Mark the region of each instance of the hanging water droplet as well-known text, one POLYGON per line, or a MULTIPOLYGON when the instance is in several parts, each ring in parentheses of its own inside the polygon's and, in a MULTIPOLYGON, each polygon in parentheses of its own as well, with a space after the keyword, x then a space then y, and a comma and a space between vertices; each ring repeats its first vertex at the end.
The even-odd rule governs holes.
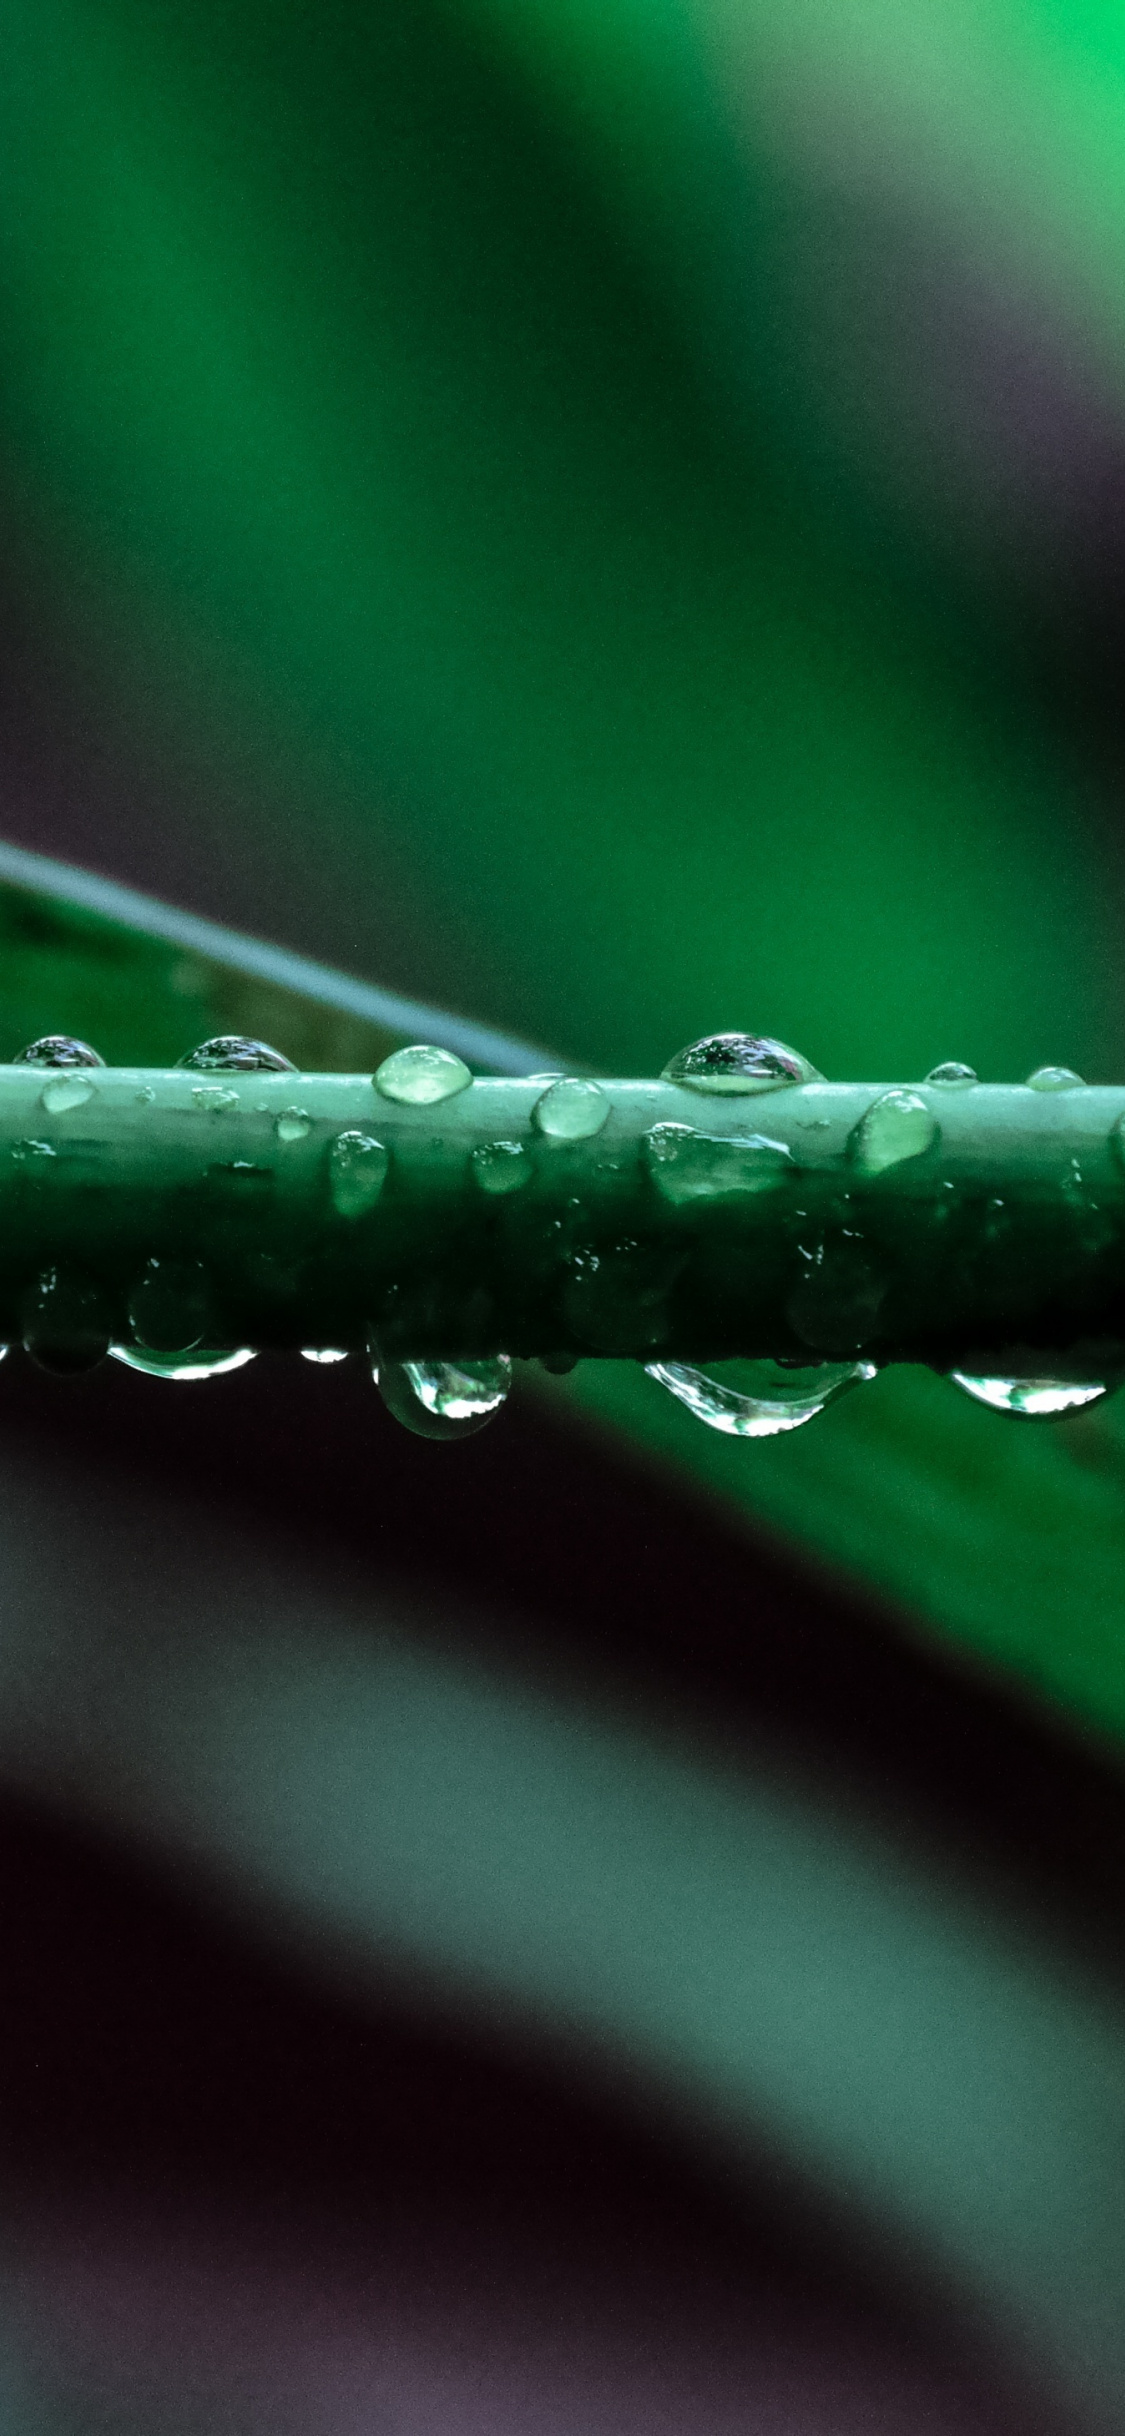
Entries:
POLYGON ((70 1036, 58 1035, 46 1035, 36 1040, 16 1054, 11 1062, 56 1068, 104 1067, 105 1061, 89 1044, 70 1036))
POLYGON ((211 1323, 209 1278, 202 1262, 189 1258, 159 1255, 150 1257, 128 1296, 127 1308, 131 1331, 145 1354, 156 1353, 167 1356, 186 1353, 203 1342, 211 1323))
POLYGON ((96 1085, 83 1074, 74 1071, 60 1075, 46 1084, 40 1096, 40 1103, 48 1114, 57 1115, 71 1111, 86 1104, 94 1097, 96 1085))
POLYGON ((664 1068, 662 1079, 700 1091, 721 1094, 743 1094, 756 1093, 824 1079, 806 1059, 787 1045, 769 1038, 732 1032, 708 1036, 694 1042, 676 1054, 664 1068))
POLYGON ((1050 1093, 1070 1090, 1079 1087, 1083 1087, 1083 1078, 1075 1071, 1062 1066, 1044 1066, 1035 1070, 1027 1079, 1027 1087, 1041 1092, 1050 1093))
POLYGON ((295 1107, 287 1107, 277 1118, 275 1128, 277 1138, 284 1144, 293 1144, 306 1138, 311 1130, 311 1119, 305 1110, 295 1107))
POLYGON ((458 1056, 438 1046, 416 1045, 401 1049, 384 1060, 373 1077, 374 1086, 384 1097, 404 1105, 433 1105, 458 1094, 470 1086, 472 1081, 470 1069, 458 1056))
POLYGON ((502 1355, 487 1359, 459 1362, 380 1362, 376 1381, 389 1411, 413 1433, 432 1439, 460 1438, 476 1432, 497 1414, 509 1393, 512 1376, 512 1360, 502 1355))
POLYGON ((875 1378, 875 1367, 868 1363, 825 1364, 796 1370, 768 1361, 716 1365, 725 1376, 677 1362, 645 1364, 647 1375, 669 1391, 696 1419, 725 1434, 742 1438, 768 1437, 800 1428, 850 1388, 875 1378))
POLYGON ((290 1060, 261 1041, 243 1036, 224 1035, 210 1038, 178 1061, 181 1068, 206 1072, 225 1071, 258 1071, 293 1072, 297 1070, 290 1060))
POLYGON ((576 1077, 564 1077, 551 1084, 536 1103, 533 1112, 533 1122, 539 1132, 551 1140, 561 1142, 579 1141, 596 1135, 604 1126, 610 1113, 610 1102, 596 1082, 576 1077))
POLYGON ((648 1130, 642 1147, 651 1176, 663 1196, 676 1205, 737 1193, 760 1192, 776 1185, 795 1164, 787 1144, 762 1135, 711 1137, 678 1122, 664 1122, 648 1130))
POLYGON ((499 1140, 477 1146, 472 1153, 471 1168, 475 1183, 489 1196, 505 1196, 522 1188, 530 1179, 533 1172, 533 1163, 523 1144, 516 1140, 499 1140))
POLYGON ((62 1266, 47 1268, 24 1297, 22 1311, 22 1343, 36 1365, 59 1376, 76 1376, 94 1368, 108 1353, 111 1333, 108 1302, 101 1289, 82 1273, 62 1266))
POLYGON ((855 1128, 850 1142, 854 1161, 864 1174, 873 1175, 929 1152, 940 1140, 939 1124, 925 1100, 915 1091, 899 1088, 889 1090, 873 1102, 855 1128))
POLYGON ((121 1344, 112 1344, 108 1349, 112 1358, 133 1370, 152 1376, 183 1382, 204 1380, 240 1369, 256 1358, 255 1348, 193 1350, 189 1352, 159 1353, 121 1344))
POLYGON ((1073 1382, 1050 1378, 992 1376, 955 1371, 949 1374, 953 1384, 975 1400, 995 1410, 1031 1419, 1053 1419, 1082 1410, 1103 1397, 1109 1391, 1105 1383, 1073 1382))
POLYGON ((933 1068, 924 1080, 929 1085, 936 1085, 946 1088, 967 1088, 977 1083, 979 1078, 975 1070, 965 1064, 955 1061, 948 1061, 933 1068))
POLYGON ((332 1365, 348 1359, 347 1349, 327 1347, 322 1348, 301 1348, 302 1358, 317 1365, 332 1365))
POLYGON ((329 1157, 329 1179, 332 1202, 338 1214, 347 1220, 362 1217, 374 1207, 380 1196, 389 1169, 389 1153, 381 1141, 354 1128, 340 1134, 332 1145, 329 1157))
POLYGON ((240 1104, 238 1092, 232 1088, 215 1085, 205 1086, 193 1086, 191 1095, 193 1103, 201 1112, 215 1116, 232 1113, 238 1110, 240 1104))

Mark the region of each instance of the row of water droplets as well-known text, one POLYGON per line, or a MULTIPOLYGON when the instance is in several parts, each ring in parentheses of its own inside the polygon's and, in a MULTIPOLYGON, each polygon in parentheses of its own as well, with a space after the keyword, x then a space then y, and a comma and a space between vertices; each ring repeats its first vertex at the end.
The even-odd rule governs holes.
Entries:
MULTIPOLYGON (((859 1360, 796 1366, 767 1360, 719 1367, 736 1371, 739 1384, 679 1361, 645 1364, 646 1373, 706 1426, 737 1437, 766 1437, 800 1428, 845 1392, 874 1378, 877 1366, 859 1360)), ((438 1438, 471 1434, 496 1415, 511 1389, 512 1361, 503 1355, 468 1363, 383 1361, 372 1345, 372 1370, 390 1412, 417 1433, 438 1438)), ((662 1078, 707 1095, 754 1095, 825 1079, 798 1051, 762 1036, 726 1032, 693 1042, 669 1061, 662 1078)), ((937 1117, 918 1091, 894 1087, 875 1100, 856 1128, 852 1152, 861 1171, 871 1175, 932 1150, 940 1138, 937 1117)), ((1107 1392, 1107 1385, 1037 1377, 1003 1377, 954 1371, 954 1385, 994 1409, 1029 1418, 1059 1417, 1091 1403, 1107 1392)), ((459 1057, 438 1047, 419 1045, 392 1053, 372 1078, 385 1097, 405 1105, 435 1105, 469 1088, 472 1073, 459 1057)), ((581 1077, 548 1077, 533 1118, 547 1138, 576 1142, 596 1135, 609 1115, 609 1101, 596 1082, 581 1077)), ((85 1069, 105 1063, 87 1044, 54 1034, 32 1044, 15 1060, 53 1069, 41 1099, 52 1115, 76 1108, 93 1096, 95 1086, 85 1069)), ((378 1140, 357 1130, 340 1136, 333 1153, 333 1197, 341 1214, 357 1214, 373 1205, 385 1177, 389 1154, 378 1140)), ((132 1368, 179 1380, 197 1380, 240 1367, 253 1358, 252 1348, 203 1350, 198 1343, 168 1352, 143 1344, 103 1348, 132 1368)), ((290 1061, 260 1041, 226 1034, 206 1042, 179 1062, 201 1072, 295 1071, 290 1061)), ((520 1188, 531 1170, 524 1144, 503 1140, 476 1147, 472 1168, 482 1191, 499 1196, 520 1188)), ((979 1079, 969 1066, 951 1061, 932 1069, 926 1084, 950 1091, 971 1088, 979 1079)), ((1027 1079, 1032 1089, 1055 1092, 1081 1087, 1081 1077, 1066 1067, 1041 1067, 1027 1079)), ((656 1127, 650 1147, 654 1163, 680 1156, 679 1126, 656 1127)), ((311 1127, 304 1110, 283 1110, 274 1128, 282 1142, 304 1139, 311 1127)), ((340 1348, 307 1348, 306 1359, 327 1364, 346 1358, 340 1348)), ((202 1086, 195 1097, 237 1106, 229 1090, 202 1086)), ((24 1342, 42 1360, 43 1346, 33 1318, 24 1342)), ((51 1301, 50 1279, 40 1301, 51 1301)))

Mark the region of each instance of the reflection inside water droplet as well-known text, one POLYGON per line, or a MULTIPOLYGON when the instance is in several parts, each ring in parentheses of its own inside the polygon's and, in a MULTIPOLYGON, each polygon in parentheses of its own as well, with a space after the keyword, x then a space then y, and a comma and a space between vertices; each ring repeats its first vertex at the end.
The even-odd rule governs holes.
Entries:
POLYGON ((206 1072, 219 1071, 260 1071, 293 1072, 297 1070, 289 1059, 259 1040, 244 1036, 222 1035, 207 1040, 178 1061, 181 1068, 206 1072))
POLYGON ((929 1152, 939 1141, 939 1124, 926 1102, 915 1091, 897 1088, 886 1092, 872 1103, 852 1133, 851 1147, 853 1159, 864 1174, 873 1175, 929 1152))
POLYGON ((256 1357, 254 1348, 222 1349, 200 1349, 189 1352, 165 1353, 142 1351, 136 1346, 114 1344, 109 1347, 111 1357, 129 1368, 151 1376, 186 1382, 206 1379, 244 1367, 256 1357))
POLYGON ((317 1365, 332 1365, 348 1359, 347 1349, 325 1347, 323 1348, 301 1348, 302 1358, 317 1365))
POLYGON ((507 1397, 513 1379, 511 1358, 502 1356, 457 1363, 380 1361, 377 1372, 372 1368, 388 1411, 415 1434, 439 1440, 474 1434, 497 1414, 507 1397))
POLYGON ((47 1035, 39 1038, 17 1053, 11 1062, 56 1068, 104 1067, 105 1061, 90 1045, 74 1037, 62 1035, 47 1035))
POLYGON ((40 1103, 47 1113, 57 1115, 73 1110, 86 1104, 94 1097, 96 1085, 78 1070, 60 1075, 46 1084, 40 1096, 40 1103))
POLYGON ((1027 1087, 1045 1093, 1064 1091, 1083 1086, 1083 1078, 1075 1071, 1062 1066, 1042 1066, 1027 1077, 1027 1087))
POLYGON ((529 1181, 533 1171, 533 1163, 524 1145, 515 1139, 495 1141, 477 1146, 472 1153, 471 1170, 475 1182, 488 1196, 502 1197, 518 1190, 529 1181))
POLYGON ((197 1260, 176 1256, 151 1256, 129 1294, 127 1307, 131 1330, 143 1353, 163 1356, 184 1355, 203 1342, 210 1326, 210 1289, 206 1268, 197 1260))
POLYGON ((767 1037, 728 1032, 701 1038, 677 1053, 664 1068, 662 1079, 703 1092, 737 1095, 761 1092, 824 1079, 804 1057, 785 1044, 767 1037))
POLYGON ((949 1374, 953 1384, 973 1399, 997 1411, 1033 1419, 1054 1419, 1082 1410, 1106 1395, 1108 1388, 1105 1383, 1073 1382, 1050 1378, 992 1376, 954 1371, 949 1374))
POLYGON ((550 1140, 561 1142, 579 1141, 596 1135, 604 1126, 610 1113, 610 1101, 597 1083, 583 1078, 564 1077, 550 1085, 534 1106, 533 1122, 537 1130, 550 1140))
POLYGON ((978 1083, 979 1077, 973 1068, 957 1061, 948 1061, 933 1068, 924 1080, 929 1085, 936 1085, 945 1088, 966 1088, 978 1083))
POLYGON ((472 1074, 464 1061, 449 1051, 429 1045, 414 1045, 397 1051, 384 1060, 373 1077, 375 1088, 386 1098, 403 1105, 433 1105, 458 1094, 472 1084, 472 1074))
POLYGON ((646 1374, 668 1390, 698 1420, 723 1433, 742 1438, 769 1437, 802 1427, 849 1389, 876 1377, 875 1365, 861 1362, 831 1363, 796 1369, 769 1361, 720 1363, 707 1370, 675 1362, 645 1364, 646 1374))

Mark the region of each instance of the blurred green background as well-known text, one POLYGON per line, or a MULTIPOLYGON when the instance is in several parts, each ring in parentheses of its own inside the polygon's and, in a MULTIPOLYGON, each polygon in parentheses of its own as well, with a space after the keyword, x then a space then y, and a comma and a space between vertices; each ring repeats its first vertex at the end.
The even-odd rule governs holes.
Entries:
MULTIPOLYGON (((756 1027, 792 1040, 830 1075, 901 1080, 958 1056, 992 1080, 1065 1061, 1095 1081, 1125 1072, 1125 1003, 1117 945, 1125 870, 1125 27, 1094 0, 940 0, 906 11, 871 0, 464 0, 463 6, 26 0, 0 7, 0 830, 6 837, 591 1066, 645 1072, 705 1029, 756 1027)), ((1125 1719, 1125 1425, 1110 1404, 1054 1432, 996 1420, 920 1372, 889 1377, 776 1447, 713 1441, 639 1377, 592 1363, 501 1423, 579 1470, 566 1529, 591 1535, 590 1586, 657 1477, 693 1546, 728 1550, 722 1593, 746 1697, 766 1662, 754 1621, 767 1575, 778 1584, 769 1633, 795 1636, 788 1733, 816 1712, 827 1808, 806 1788, 824 1853, 861 1796, 940 1803, 939 1845, 1010 2000, 1006 2028, 969 2003, 966 1957, 916 1963, 933 2003, 901 2038, 905 2087, 934 2080, 945 1998, 972 2054, 1024 2053, 1007 2119, 997 2084, 966 2147, 954 2074, 930 2124, 901 2112, 892 2173, 871 2128, 877 2082, 826 2121, 804 2101, 872 2036, 843 1985, 807 2048, 801 2099, 713 2043, 740 2003, 698 1956, 690 1974, 716 2001, 673 2035, 677 1903, 645 1999, 598 1978, 597 1859, 583 1878, 579 2024, 768 2136, 869 2224, 902 2226, 985 2313, 1035 2325, 1074 2410, 1122 2410, 1119 2166, 1121 1993, 1103 1994, 1112 2069, 1075 1995, 1067 2032, 1043 2029, 1043 1989, 1075 1981, 1043 1877, 1056 1820, 1072 1910, 1099 1884, 1098 1972, 1119 1928, 1119 1755, 1125 1719), (1041 1923, 1024 1981, 996 1947, 1009 1867, 1041 1923), (855 1682, 824 1703, 831 1633, 857 1650, 855 1682), (896 1668, 943 1725, 902 1735, 896 1668), (1026 2186, 1012 2163, 1052 2121, 1051 2173, 1026 2186), (970 2161, 1018 2198, 973 2218, 970 2161), (1086 2243, 1073 2285, 1052 2286, 1042 2259, 1086 2243), (961 1764, 987 1716, 990 1763, 961 1764), (582 1523, 602 1472, 617 1496, 582 1523)), ((45 908, 26 888, 5 899, 0 998, 10 1051, 48 1024, 87 1032, 109 1056, 159 1057, 236 1018, 320 1065, 372 1045, 244 970, 45 908)), ((114 1530, 141 1463, 114 1381, 53 1407, 14 1362, 3 1380, 8 1451, 38 1449, 46 1481, 11 1493, 28 1514, 69 1446, 75 1497, 102 1441, 118 1451, 88 1525, 90 1642, 113 1630, 114 1530)), ((201 1830, 160 1826, 126 1703, 113 1761, 10 1737, 19 1797, 111 1816, 156 1849, 195 1850, 201 1830)), ((621 1589, 609 1643, 642 1705, 656 1636, 710 1647, 686 1554, 674 1588, 621 1589)), ((559 2016, 567 1938, 531 1969, 539 1894, 516 1901, 503 2002, 559 2016)), ((496 1628, 488 1546, 511 1529, 503 1459, 466 1454, 482 1505, 459 1587, 496 1628)), ((281 1448, 288 1412, 341 1453, 320 1387, 231 1385, 229 1409, 281 1448)), ((433 1891, 414 1896, 425 1968, 475 1986, 502 1929, 486 1904, 455 1966, 433 1891)), ((441 1525, 448 1456, 390 1454, 373 1410, 371 1464, 441 1525)), ((544 1549, 500 1598, 524 1610, 523 1647, 554 1646, 537 1571, 558 1560, 548 1508, 544 1549)), ((179 1674, 151 1690, 201 1756, 192 1802, 213 1798, 211 1743, 179 1674)), ((296 1871, 314 1915, 332 1919, 338 1870, 310 1832, 296 1871)), ((239 1504, 236 1457, 221 1480, 200 1472, 188 1543, 239 1504)), ((143 1391, 157 1484, 193 1429, 143 1391)), ((718 1816, 686 1875, 726 1920, 718 1816)), ((831 1939, 886 1953, 870 1924, 837 1878, 831 1939)), ((561 1849, 594 1798, 561 1764, 561 1849)), ((16 1650, 36 1571, 26 1550, 12 1569, 16 1650)), ((509 1817, 522 1817, 542 1758, 512 1763, 509 1817)), ((81 1564, 47 1603, 65 1647, 81 1564)), ((583 1657, 582 1692, 603 1733, 608 1681, 583 1657)), ((395 1939, 370 1888, 364 1937, 395 1939)), ((940 1870, 916 1917, 954 1904, 940 1870)), ((216 1613, 218 1558, 192 1597, 216 1613)), ((223 1866, 269 1877, 260 1847, 223 1866)), ((308 1768, 336 1767, 327 1725, 308 1768)))

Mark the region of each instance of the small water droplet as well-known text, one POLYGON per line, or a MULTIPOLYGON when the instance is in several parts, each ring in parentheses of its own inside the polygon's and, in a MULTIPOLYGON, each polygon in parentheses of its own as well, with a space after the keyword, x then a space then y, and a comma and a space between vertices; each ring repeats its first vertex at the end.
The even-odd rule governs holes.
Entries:
POLYGON ((432 1105, 458 1094, 470 1086, 472 1079, 470 1069, 458 1056, 439 1047, 416 1045, 401 1049, 384 1059, 373 1078, 375 1088, 386 1098, 404 1105, 432 1105))
POLYGON ((239 1093, 232 1088, 215 1085, 192 1087, 192 1101, 201 1112, 216 1116, 235 1112, 239 1107, 239 1093))
POLYGON ((855 1164, 867 1175, 877 1174, 930 1151, 940 1140, 939 1124, 928 1105, 916 1091, 898 1088, 889 1090, 872 1103, 852 1133, 851 1148, 855 1164))
POLYGON ((305 1139, 311 1131, 311 1120, 306 1111, 295 1106, 284 1109, 276 1120, 275 1130, 279 1141, 285 1144, 292 1144, 305 1139))
POLYGON ((992 1376, 955 1371, 949 1374, 953 1384, 975 1400, 995 1410, 1031 1419, 1059 1418, 1087 1407, 1109 1392, 1104 1383, 1074 1382, 1048 1378, 992 1376))
POLYGON ((948 1061, 936 1066, 925 1078, 927 1085, 937 1085, 946 1088, 967 1088, 977 1083, 979 1078, 975 1070, 965 1064, 955 1061, 948 1061))
POLYGON ((61 1266, 46 1268, 24 1298, 22 1313, 22 1343, 38 1366, 59 1376, 77 1376, 95 1367, 109 1351, 111 1328, 107 1301, 100 1288, 80 1272, 61 1266))
POLYGON ((533 1164, 523 1144, 516 1140, 498 1140, 477 1146, 472 1153, 471 1170, 475 1181, 482 1191, 491 1196, 504 1196, 516 1191, 529 1181, 533 1171, 533 1164))
POLYGON ((12 1062, 56 1068, 103 1067, 106 1061, 88 1044, 71 1036, 47 1035, 36 1040, 16 1054, 12 1062))
POLYGON ((130 1292, 127 1304, 131 1332, 144 1352, 168 1356, 185 1353, 202 1343, 210 1326, 210 1287, 206 1269, 198 1259, 158 1255, 150 1257, 130 1292))
POLYGON ((155 1088, 150 1085, 145 1085, 136 1095, 136 1104, 141 1105, 149 1105, 153 1103, 156 1097, 155 1088))
POLYGON ((581 1341, 592 1353, 637 1355, 659 1348, 667 1333, 669 1295, 684 1264, 685 1254, 680 1246, 645 1245, 633 1237, 595 1249, 579 1246, 568 1258, 560 1305, 561 1334, 581 1341))
POLYGON ((807 1368, 792 1368, 767 1361, 716 1365, 727 1377, 677 1362, 645 1364, 647 1374, 670 1392, 696 1419, 725 1434, 742 1438, 771 1437, 803 1426, 849 1389, 876 1377, 875 1367, 868 1363, 825 1364, 807 1368))
POLYGON ((597 1083, 583 1078, 563 1077, 549 1086, 536 1103, 533 1112, 533 1122, 539 1132, 550 1140, 564 1143, 587 1139, 601 1131, 610 1113, 610 1102, 597 1083))
POLYGON ((184 1382, 204 1380, 240 1369, 257 1357, 254 1348, 221 1349, 200 1349, 185 1353, 142 1352, 135 1346, 114 1344, 109 1347, 111 1357, 131 1369, 147 1375, 184 1382))
POLYGON ((178 1061, 181 1068, 206 1072, 225 1071, 258 1071, 293 1072, 297 1070, 289 1059, 259 1040, 243 1036, 223 1035, 207 1040, 178 1061))
POLYGON ((801 1251, 805 1265, 786 1303, 786 1315, 799 1338, 819 1355, 841 1357, 858 1354, 874 1332, 886 1294, 886 1280, 859 1240, 850 1238, 837 1242, 822 1242, 810 1252, 801 1251))
POLYGON ((737 1193, 760 1192, 776 1185, 795 1164, 787 1144, 762 1135, 711 1137, 678 1122, 661 1122, 644 1136, 643 1150, 652 1178, 665 1198, 677 1205, 737 1193))
POLYGON ((302 1358, 317 1365, 332 1365, 348 1359, 347 1349, 325 1347, 323 1348, 301 1348, 302 1358))
POLYGON ((270 1167, 247 1160, 234 1160, 210 1164, 206 1171, 206 1180, 209 1185, 222 1191, 238 1204, 261 1203, 272 1193, 275 1183, 274 1171, 270 1167))
POLYGON ((512 1377, 512 1362, 506 1355, 488 1359, 460 1362, 381 1362, 377 1382, 389 1412, 414 1433, 432 1439, 460 1438, 476 1432, 497 1414, 508 1395, 512 1377))
POLYGON ((79 1072, 73 1071, 60 1075, 46 1084, 40 1096, 41 1105, 48 1114, 57 1115, 73 1110, 86 1104, 94 1097, 96 1085, 79 1072))
POLYGON ((807 1060, 787 1045, 770 1038, 733 1032, 707 1036, 694 1042, 676 1054, 664 1068, 662 1079, 700 1091, 721 1094, 743 1094, 756 1093, 824 1079, 807 1060))
POLYGON ((45 1141, 34 1139, 24 1139, 13 1144, 11 1154, 14 1162, 22 1165, 33 1166, 55 1160, 57 1154, 53 1145, 45 1141))
POLYGON ((539 1358, 539 1367, 551 1375, 563 1376, 568 1375, 577 1367, 579 1356, 569 1352, 546 1353, 539 1358))
POLYGON ((359 1130, 341 1132, 332 1145, 329 1157, 329 1178, 331 1198, 336 1211, 342 1218, 355 1219, 366 1215, 378 1202, 389 1168, 389 1154, 385 1146, 375 1138, 359 1130))
POLYGON ((1083 1078, 1075 1071, 1062 1066, 1044 1066, 1035 1070, 1027 1079, 1027 1087, 1041 1092, 1050 1093, 1070 1090, 1079 1087, 1083 1087, 1083 1078))

